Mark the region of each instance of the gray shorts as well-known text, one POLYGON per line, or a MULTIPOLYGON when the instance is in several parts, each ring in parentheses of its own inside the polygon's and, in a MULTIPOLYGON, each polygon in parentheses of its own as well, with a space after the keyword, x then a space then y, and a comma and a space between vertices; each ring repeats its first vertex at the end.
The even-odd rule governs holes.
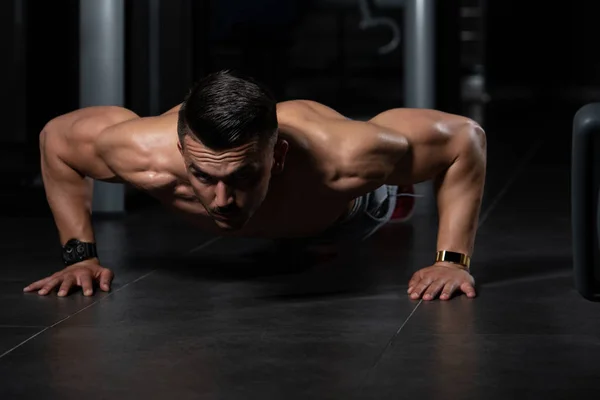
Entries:
POLYGON ((398 187, 394 186, 383 185, 375 190, 365 194, 356 199, 351 210, 323 232, 314 236, 302 238, 282 239, 276 240, 276 243, 283 248, 296 248, 309 247, 313 245, 354 243, 366 240, 390 220, 396 206, 398 187))
POLYGON ((323 232, 312 237, 288 239, 279 240, 277 243, 303 247, 307 246, 325 244, 340 244, 364 241, 390 220, 396 205, 398 188, 394 186, 383 185, 375 190, 357 198, 351 210, 323 232))
POLYGON ((375 190, 364 195, 356 199, 354 204, 350 212, 337 222, 325 232, 324 238, 337 242, 363 241, 372 235, 390 220, 395 208, 397 199, 398 187, 396 186, 383 185, 375 190))

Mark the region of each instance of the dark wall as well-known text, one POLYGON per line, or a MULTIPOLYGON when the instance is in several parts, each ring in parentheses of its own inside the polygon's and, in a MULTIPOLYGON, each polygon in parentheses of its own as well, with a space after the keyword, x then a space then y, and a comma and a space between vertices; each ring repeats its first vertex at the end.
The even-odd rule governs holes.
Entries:
POLYGON ((7 0, 0 2, 0 46, 3 56, 0 68, 2 83, 2 116, 3 124, 0 136, 0 165, 5 185, 19 185, 23 182, 30 182, 39 170, 39 160, 38 139, 40 131, 47 122, 56 116, 78 108, 78 83, 77 30, 78 1, 49 2, 29 0, 7 0))
POLYGON ((148 42, 149 34, 149 1, 142 1, 128 0, 126 3, 126 34, 128 38, 125 45, 125 61, 127 66, 125 74, 126 86, 125 101, 132 110, 140 115, 146 115, 150 114, 150 99, 149 82, 150 78, 149 57, 149 46, 148 42))
POLYGON ((527 2, 515 0, 489 0, 487 4, 486 35, 487 35, 486 69, 488 73, 488 82, 492 91, 498 91, 507 86, 519 86, 531 89, 542 99, 558 95, 566 88, 576 85, 600 86, 600 54, 597 50, 597 15, 594 10, 596 2, 579 0, 560 3, 560 7, 555 7, 546 2, 527 2))
POLYGON ((3 126, 0 135, 0 143, 10 143, 23 142, 26 136, 25 115, 25 73, 23 69, 25 65, 25 53, 23 43, 25 39, 25 19, 21 9, 22 1, 12 0, 0 1, 0 51, 3 56, 3 61, 0 65, 0 77, 3 89, 0 93, 0 97, 3 113, 3 126))
POLYGON ((435 28, 435 89, 435 108, 450 113, 462 113, 461 103, 460 82, 461 72, 460 13, 460 0, 445 0, 436 2, 435 28))
POLYGON ((127 5, 127 77, 128 81, 127 104, 141 116, 162 112, 180 103, 193 82, 210 72, 226 68, 237 69, 249 74, 265 82, 276 92, 282 93, 285 80, 286 51, 290 48, 293 28, 290 24, 296 16, 296 1, 280 2, 273 0, 262 0, 249 3, 241 0, 216 1, 212 0, 160 0, 159 4, 158 63, 153 64, 150 46, 152 25, 148 22, 151 18, 150 1, 128 0, 127 5), (150 103, 155 93, 160 101, 156 111, 150 103), (158 72, 159 80, 152 83, 151 72, 155 67, 158 72))
MULTIPOLYGON (((27 98, 26 107, 28 111, 29 135, 36 135, 49 119, 79 107, 79 70, 78 33, 79 0, 69 0, 60 2, 26 1, 26 20, 28 27, 26 42, 27 62, 26 72, 27 82, 27 98)), ((192 80, 192 48, 193 36, 192 27, 191 0, 161 0, 160 4, 159 55, 158 110, 163 111, 180 102, 192 80)), ((126 4, 126 82, 125 105, 142 115, 150 115, 150 94, 148 1, 137 1, 127 0, 126 4)), ((4 8, 13 2, 3 2, 4 8)), ((5 30, 12 24, 2 25, 5 30)), ((2 12, 3 17, 9 15, 2 12)))
POLYGON ((26 70, 27 78, 26 100, 28 129, 29 136, 36 140, 37 136, 47 121, 58 115, 78 108, 79 89, 78 84, 79 79, 78 40, 78 1, 74 0, 56 1, 26 1, 27 35, 27 66, 26 70))
POLYGON ((157 39, 156 48, 151 49, 153 37, 151 30, 156 29, 149 20, 153 19, 149 1, 128 0, 126 4, 127 26, 127 47, 126 62, 127 90, 126 97, 127 106, 142 116, 159 114, 180 103, 194 79, 195 65, 193 50, 194 43, 197 39, 195 29, 196 24, 201 26, 202 20, 196 17, 193 7, 200 8, 206 0, 162 0, 158 2, 159 15, 156 21, 158 28, 155 35, 157 39), (157 100, 155 105, 153 100, 156 95, 157 100), (153 81, 155 74, 159 79, 153 81), (157 54, 156 60, 152 54, 157 54))
POLYGON ((78 88, 77 83, 78 66, 77 53, 77 1, 72 0, 57 2, 52 2, 17 0, 0 1, 0 50, 3 55, 3 61, 0 65, 0 70, 3 82, 1 94, 4 114, 1 142, 25 142, 35 138, 45 123, 54 116, 77 107, 78 88))
POLYGON ((294 44, 294 35, 297 23, 300 21, 303 8, 311 1, 293 0, 256 0, 252 1, 240 0, 196 1, 193 10, 195 79, 207 73, 223 69, 236 69, 251 76, 268 85, 279 99, 283 99, 288 76, 290 50, 294 44))
POLYGON ((159 109, 161 113, 173 107, 181 102, 193 80, 192 50, 193 36, 192 24, 194 19, 191 3, 198 0, 162 0, 160 4, 160 27, 159 44, 160 54, 159 109))

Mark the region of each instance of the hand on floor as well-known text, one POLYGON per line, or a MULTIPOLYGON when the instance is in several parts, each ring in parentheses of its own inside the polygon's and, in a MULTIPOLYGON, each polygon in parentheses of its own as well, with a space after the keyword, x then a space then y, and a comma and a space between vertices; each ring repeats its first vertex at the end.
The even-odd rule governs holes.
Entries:
POLYGON ((476 297, 475 287, 475 282, 473 276, 467 271, 450 263, 437 263, 429 267, 421 269, 414 274, 409 282, 409 286, 408 293, 412 299, 434 300, 439 295, 440 300, 449 300, 456 291, 464 293, 470 298, 476 297))
POLYGON ((108 269, 103 267, 95 260, 87 260, 70 266, 46 278, 33 283, 24 288, 24 292, 32 292, 37 290, 39 295, 46 295, 59 286, 58 296, 63 297, 68 295, 72 287, 81 287, 85 296, 91 296, 93 293, 94 283, 98 283, 101 289, 107 293, 110 289, 110 285, 114 276, 113 272, 108 269))

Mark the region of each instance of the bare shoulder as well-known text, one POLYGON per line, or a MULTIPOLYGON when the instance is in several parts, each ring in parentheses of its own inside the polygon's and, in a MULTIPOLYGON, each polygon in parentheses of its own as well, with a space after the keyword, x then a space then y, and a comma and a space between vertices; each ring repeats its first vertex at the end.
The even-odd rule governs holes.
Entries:
POLYGON ((334 167, 341 149, 348 141, 348 130, 356 129, 357 123, 350 120, 334 109, 318 102, 307 100, 293 100, 278 104, 277 112, 280 131, 287 137, 291 137, 308 152, 319 161, 320 167, 334 167))
POLYGON ((291 131, 301 131, 316 138, 331 149, 335 149, 339 152, 353 156, 376 147, 388 148, 397 142, 391 134, 390 126, 398 127, 397 120, 403 120, 405 126, 413 128, 417 118, 423 129, 430 126, 435 118, 431 115, 423 114, 419 111, 400 110, 403 115, 396 114, 394 110, 384 112, 369 120, 355 120, 347 117, 330 107, 314 101, 304 100, 295 100, 278 104, 278 116, 281 129, 291 131))
POLYGON ((455 155, 458 144, 456 132, 469 130, 461 128, 473 126, 474 122, 464 117, 430 109, 397 108, 384 111, 368 120, 352 120, 327 106, 311 101, 302 100, 280 104, 278 111, 282 129, 303 137, 311 144, 310 148, 328 177, 327 185, 334 190, 349 193, 357 193, 374 188, 389 181, 391 176, 398 182, 413 182, 423 180, 428 174, 425 167, 438 168, 455 155), (402 174, 397 173, 401 168, 402 174))
POLYGON ((98 139, 98 151, 110 168, 123 180, 143 190, 155 190, 172 184, 175 180, 182 163, 178 156, 176 126, 177 113, 172 113, 159 116, 134 119, 125 121, 106 128, 98 139))
POLYGON ((111 127, 122 122, 139 118, 135 113, 125 108, 112 106, 95 106, 75 110, 58 116, 49 121, 44 127, 40 135, 40 145, 45 157, 50 155, 68 165, 81 174, 98 180, 109 181, 116 181, 120 180, 106 164, 99 152, 99 143, 104 132, 111 127))
POLYGON ((426 180, 431 179, 452 164, 460 154, 465 154, 465 148, 479 153, 486 145, 485 133, 479 124, 467 117, 429 109, 404 109, 400 108, 385 111, 371 119, 371 123, 384 129, 392 136, 404 139, 406 147, 393 164, 394 167, 385 183, 402 184, 417 183, 426 180))
POLYGON ((301 100, 292 100, 278 103, 277 108, 278 117, 281 117, 280 122, 284 123, 291 122, 298 120, 308 121, 312 120, 325 118, 339 120, 347 119, 345 116, 332 108, 316 101, 300 99, 301 100))
POLYGON ((81 146, 97 144, 99 138, 105 130, 117 124, 127 121, 134 120, 140 118, 135 113, 125 108, 113 106, 94 106, 75 110, 56 117, 49 121, 44 128, 44 132, 52 132, 52 135, 59 134, 73 150, 81 150, 81 146))
POLYGON ((351 121, 339 112, 328 106, 314 101, 306 100, 292 100, 277 104, 277 113, 280 130, 286 133, 302 137, 328 145, 339 130, 340 124, 344 124, 351 121))
POLYGON ((278 113, 281 130, 305 141, 308 150, 325 179, 325 185, 335 192, 341 192, 353 196, 365 190, 370 190, 380 184, 390 172, 390 166, 394 164, 386 159, 400 153, 394 149, 404 146, 402 138, 390 134, 379 125, 367 121, 350 119, 332 108, 314 101, 301 100, 279 104, 278 113))
POLYGON ((385 111, 372 118, 369 122, 383 129, 393 136, 403 138, 411 154, 421 154, 421 158, 428 160, 435 158, 430 155, 434 152, 443 157, 450 158, 454 157, 459 148, 469 142, 484 144, 486 135, 480 125, 468 117, 431 109, 396 108, 385 111))
POLYGON ((431 109, 401 108, 396 108, 384 111, 370 119, 369 122, 388 129, 392 129, 406 135, 413 136, 417 139, 420 138, 426 139, 426 135, 443 135, 456 131, 456 128, 468 125, 474 125, 473 121, 466 117, 437 110, 431 109))

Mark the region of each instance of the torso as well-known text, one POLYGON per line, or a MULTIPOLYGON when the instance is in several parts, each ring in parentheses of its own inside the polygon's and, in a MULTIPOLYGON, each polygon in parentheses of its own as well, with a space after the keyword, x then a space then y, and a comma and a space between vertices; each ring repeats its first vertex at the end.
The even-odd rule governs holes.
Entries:
POLYGON ((140 141, 152 143, 151 152, 159 155, 160 161, 155 164, 153 172, 139 173, 129 183, 146 192, 199 228, 220 235, 228 235, 273 238, 313 236, 325 230, 348 211, 353 199, 337 194, 328 189, 318 162, 313 162, 309 143, 313 134, 310 129, 285 129, 285 124, 280 125, 280 134, 291 143, 283 172, 272 177, 268 195, 262 205, 243 229, 233 232, 223 232, 216 226, 203 207, 195 197, 188 180, 182 159, 177 147, 177 137, 176 133, 177 113, 170 113, 153 118, 151 133, 139 128, 140 141))

